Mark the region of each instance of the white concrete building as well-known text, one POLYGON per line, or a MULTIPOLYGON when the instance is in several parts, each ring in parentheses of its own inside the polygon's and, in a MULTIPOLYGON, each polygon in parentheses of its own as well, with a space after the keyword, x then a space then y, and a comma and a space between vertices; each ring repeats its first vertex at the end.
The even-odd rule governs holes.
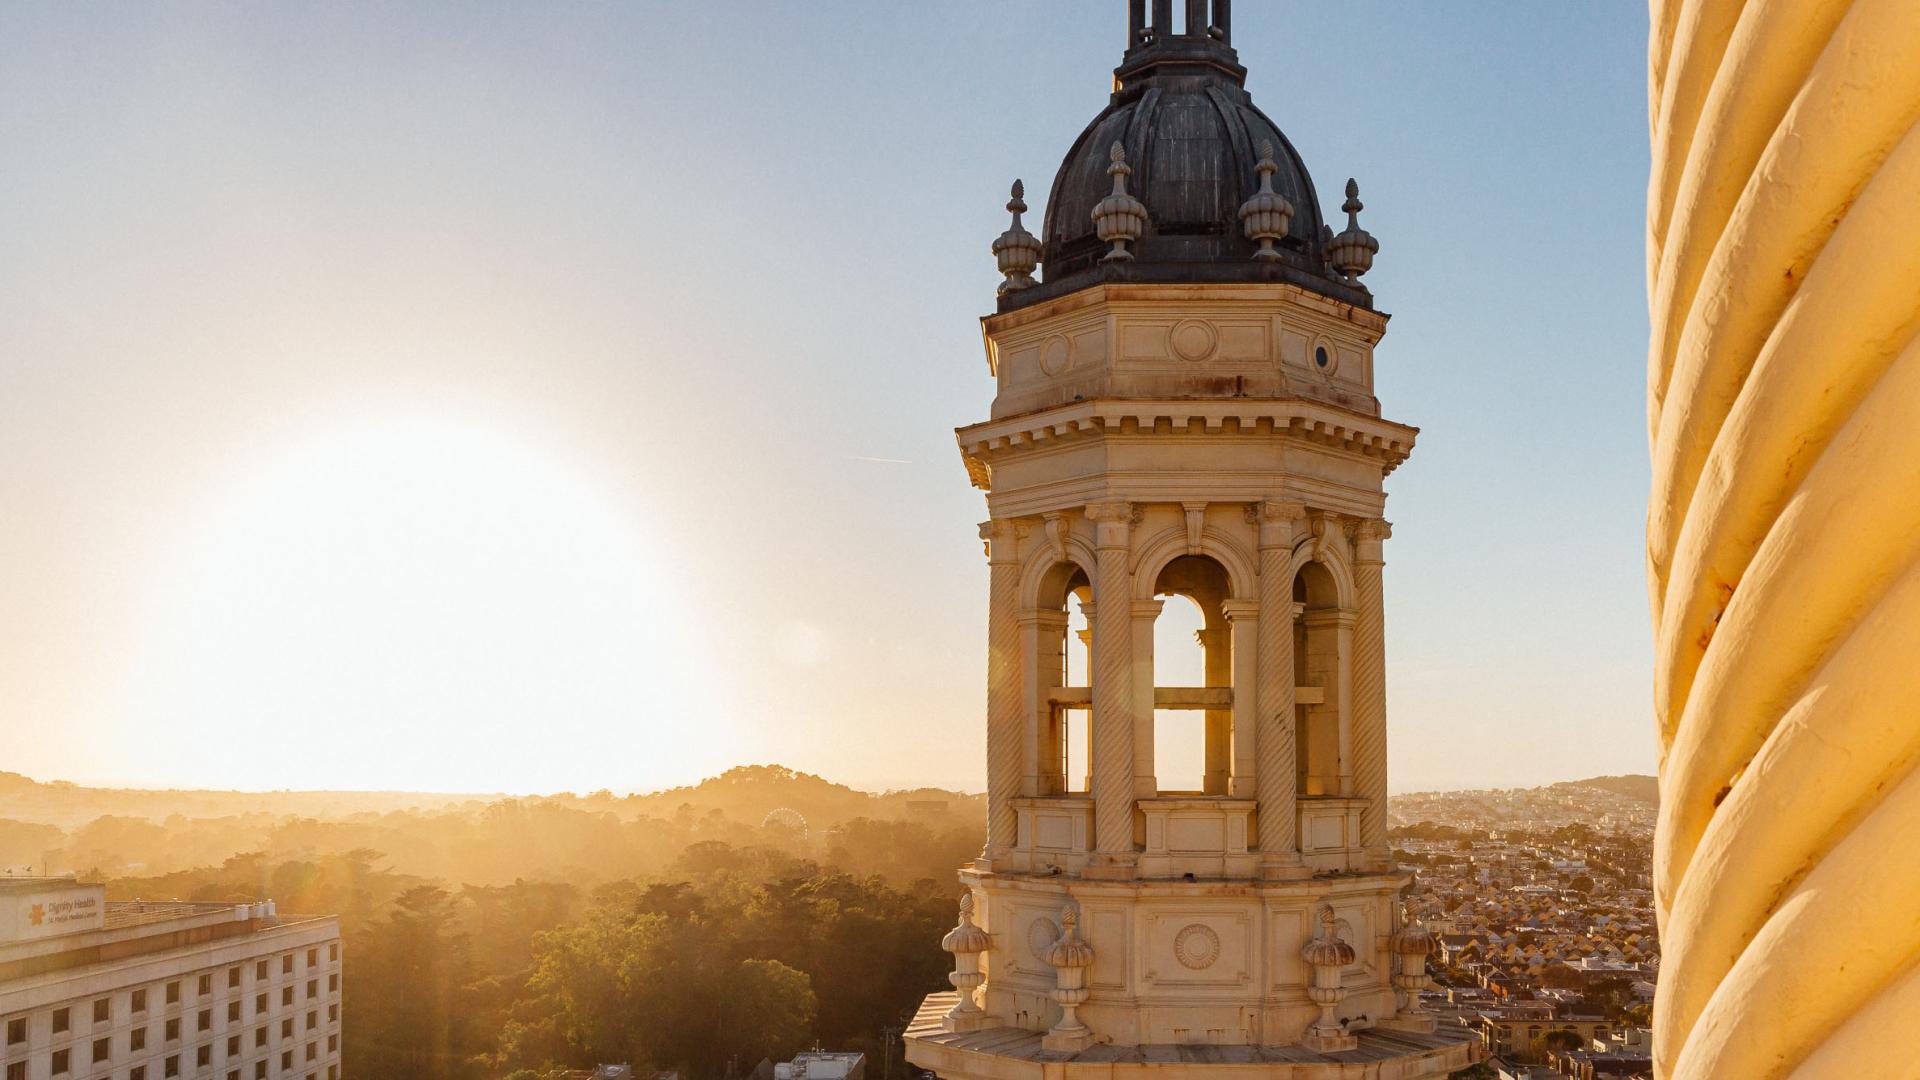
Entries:
POLYGON ((1066 152, 1047 203, 1043 237, 1026 231, 1024 189, 1015 184, 1012 226, 992 245, 1005 281, 982 330, 997 392, 988 419, 958 431, 961 455, 988 508, 987 844, 964 872, 960 922, 942 944, 956 956, 955 993, 930 996, 906 1036, 908 1061, 950 1080, 1111 1078, 1116 1071, 1275 1078, 1440 1077, 1475 1060, 1472 1035, 1437 1023, 1419 1001, 1432 935, 1404 918, 1399 899, 1411 876, 1393 865, 1387 834, 1383 479, 1411 454, 1417 430, 1384 418, 1374 391, 1375 350, 1388 324, 1362 281, 1379 245, 1359 224, 1358 186, 1347 181, 1343 228, 1326 221, 1304 162, 1250 98, 1232 40, 1231 0, 1184 0, 1129 0, 1127 45, 1109 103, 1066 152), (1178 685, 1155 642, 1163 609, 1197 608, 1200 685, 1178 685), (1173 732, 1202 753, 1201 775, 1176 780, 1159 751, 1173 732))
POLYGON ((336 918, 277 914, 271 903, 106 902, 104 886, 79 884, 71 878, 0 879, 0 1056, 6 1080, 339 1080, 343 952, 336 918))

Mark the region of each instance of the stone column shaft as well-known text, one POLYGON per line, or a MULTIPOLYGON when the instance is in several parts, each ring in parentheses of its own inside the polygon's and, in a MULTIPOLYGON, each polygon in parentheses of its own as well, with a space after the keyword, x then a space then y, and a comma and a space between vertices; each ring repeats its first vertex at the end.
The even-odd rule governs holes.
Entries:
POLYGON ((1300 865, 1297 843, 1297 804, 1295 750, 1295 680, 1292 558, 1294 546, 1306 509, 1298 503, 1268 501, 1259 506, 1260 609, 1268 616, 1259 620, 1256 700, 1258 712, 1254 730, 1257 758, 1258 833, 1264 873, 1282 873, 1300 865))
POLYGON ((990 571, 990 593, 987 688, 988 826, 987 856, 990 860, 1005 854, 1016 843, 1017 817, 1011 801, 1021 793, 1026 754, 1020 624, 1017 611, 1019 582, 1018 541, 1023 528, 1011 521, 992 521, 981 525, 980 536, 987 542, 990 571))
MULTIPOLYGON (((1205 767, 1202 791, 1210 795, 1226 795, 1232 770, 1232 709, 1214 709, 1205 711, 1205 767)), ((1200 630, 1197 636, 1204 652, 1204 685, 1211 688, 1233 686, 1232 628, 1223 624, 1219 627, 1200 630)))
POLYGON ((1155 624, 1164 604, 1160 600, 1132 601, 1131 608, 1131 651, 1132 691, 1131 708, 1133 739, 1133 792, 1135 799, 1151 798, 1158 794, 1155 729, 1156 725, 1155 701, 1154 640, 1155 624))
POLYGON ((1022 794, 1032 796, 1059 794, 1065 788, 1063 723, 1057 723, 1049 692, 1065 683, 1066 611, 1031 610, 1020 613, 1022 689, 1025 753, 1022 794))
POLYGON ((1353 638, 1352 709, 1355 795, 1365 801, 1361 815, 1361 844, 1371 859, 1383 861, 1388 857, 1387 830, 1387 726, 1384 637, 1383 564, 1382 545, 1392 532, 1387 521, 1361 521, 1355 532, 1355 589, 1357 610, 1353 638))
POLYGON ((1227 793, 1240 798, 1257 797, 1259 717, 1260 708, 1258 671, 1259 655, 1259 629, 1263 613, 1258 601, 1228 600, 1221 605, 1231 631, 1233 706, 1230 712, 1232 775, 1227 793))
POLYGON ((1126 502, 1113 502, 1088 505, 1087 516, 1096 523, 1096 575, 1091 626, 1093 634, 1092 702, 1090 731, 1091 791, 1094 805, 1096 855, 1107 865, 1131 863, 1133 850, 1134 786, 1135 755, 1134 740, 1130 542, 1132 507, 1126 502))

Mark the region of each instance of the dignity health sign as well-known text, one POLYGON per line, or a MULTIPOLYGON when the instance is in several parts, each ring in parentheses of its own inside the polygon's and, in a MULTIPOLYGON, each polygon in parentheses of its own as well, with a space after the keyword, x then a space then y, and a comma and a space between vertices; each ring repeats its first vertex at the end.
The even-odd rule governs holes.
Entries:
POLYGON ((0 880, 0 941, 23 941, 104 928, 105 886, 70 884, 56 882, 32 883, 0 880))

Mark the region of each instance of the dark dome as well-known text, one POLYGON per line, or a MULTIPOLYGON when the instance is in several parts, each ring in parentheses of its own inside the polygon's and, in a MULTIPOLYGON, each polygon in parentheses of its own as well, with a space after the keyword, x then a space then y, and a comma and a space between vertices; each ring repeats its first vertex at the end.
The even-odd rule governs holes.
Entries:
POLYGON ((1322 236, 1323 218, 1308 171, 1285 135, 1253 102, 1244 87, 1245 75, 1223 29, 1216 25, 1199 34, 1157 34, 1149 27, 1138 29, 1116 75, 1112 101, 1075 140, 1056 176, 1047 207, 1042 241, 1043 285, 1005 294, 1002 308, 1020 307, 1102 281, 1172 283, 1288 281, 1347 302, 1370 306, 1371 296, 1327 267, 1322 236), (1145 205, 1149 222, 1143 235, 1129 246, 1135 258, 1119 265, 1100 261, 1110 247, 1096 236, 1092 210, 1111 193, 1110 150, 1116 142, 1124 148, 1131 172, 1126 189, 1145 205), (1287 236, 1278 243, 1280 259, 1265 263, 1252 258, 1260 244, 1245 237, 1238 211, 1260 187, 1256 166, 1269 145, 1277 165, 1272 187, 1295 207, 1287 236))

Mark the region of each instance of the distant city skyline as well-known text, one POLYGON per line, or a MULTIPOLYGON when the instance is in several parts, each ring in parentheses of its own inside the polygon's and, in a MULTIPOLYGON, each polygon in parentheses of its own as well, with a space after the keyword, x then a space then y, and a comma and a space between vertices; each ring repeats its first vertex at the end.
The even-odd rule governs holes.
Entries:
MULTIPOLYGON (((882 20, 769 2, 538 10, 508 5, 0 10, 0 128, 11 162, 0 189, 0 703, 10 772, 108 786, 540 793, 662 790, 749 763, 779 763, 865 789, 983 786, 984 506, 967 484, 950 430, 981 416, 992 393, 975 320, 991 308, 1006 185, 1024 176, 1037 223, 1061 149, 1101 107, 1123 44, 1120 0, 901 6, 882 20)), ((1234 30, 1253 96, 1299 148, 1329 211, 1356 175, 1382 252, 1368 283, 1393 319, 1376 365, 1386 415, 1421 426, 1419 453, 1389 481, 1388 656, 1394 791, 1508 787, 1654 769, 1642 534, 1647 469, 1644 427, 1645 10, 1627 5, 1545 9, 1518 1, 1463 8, 1334 3, 1247 6, 1234 30)))

